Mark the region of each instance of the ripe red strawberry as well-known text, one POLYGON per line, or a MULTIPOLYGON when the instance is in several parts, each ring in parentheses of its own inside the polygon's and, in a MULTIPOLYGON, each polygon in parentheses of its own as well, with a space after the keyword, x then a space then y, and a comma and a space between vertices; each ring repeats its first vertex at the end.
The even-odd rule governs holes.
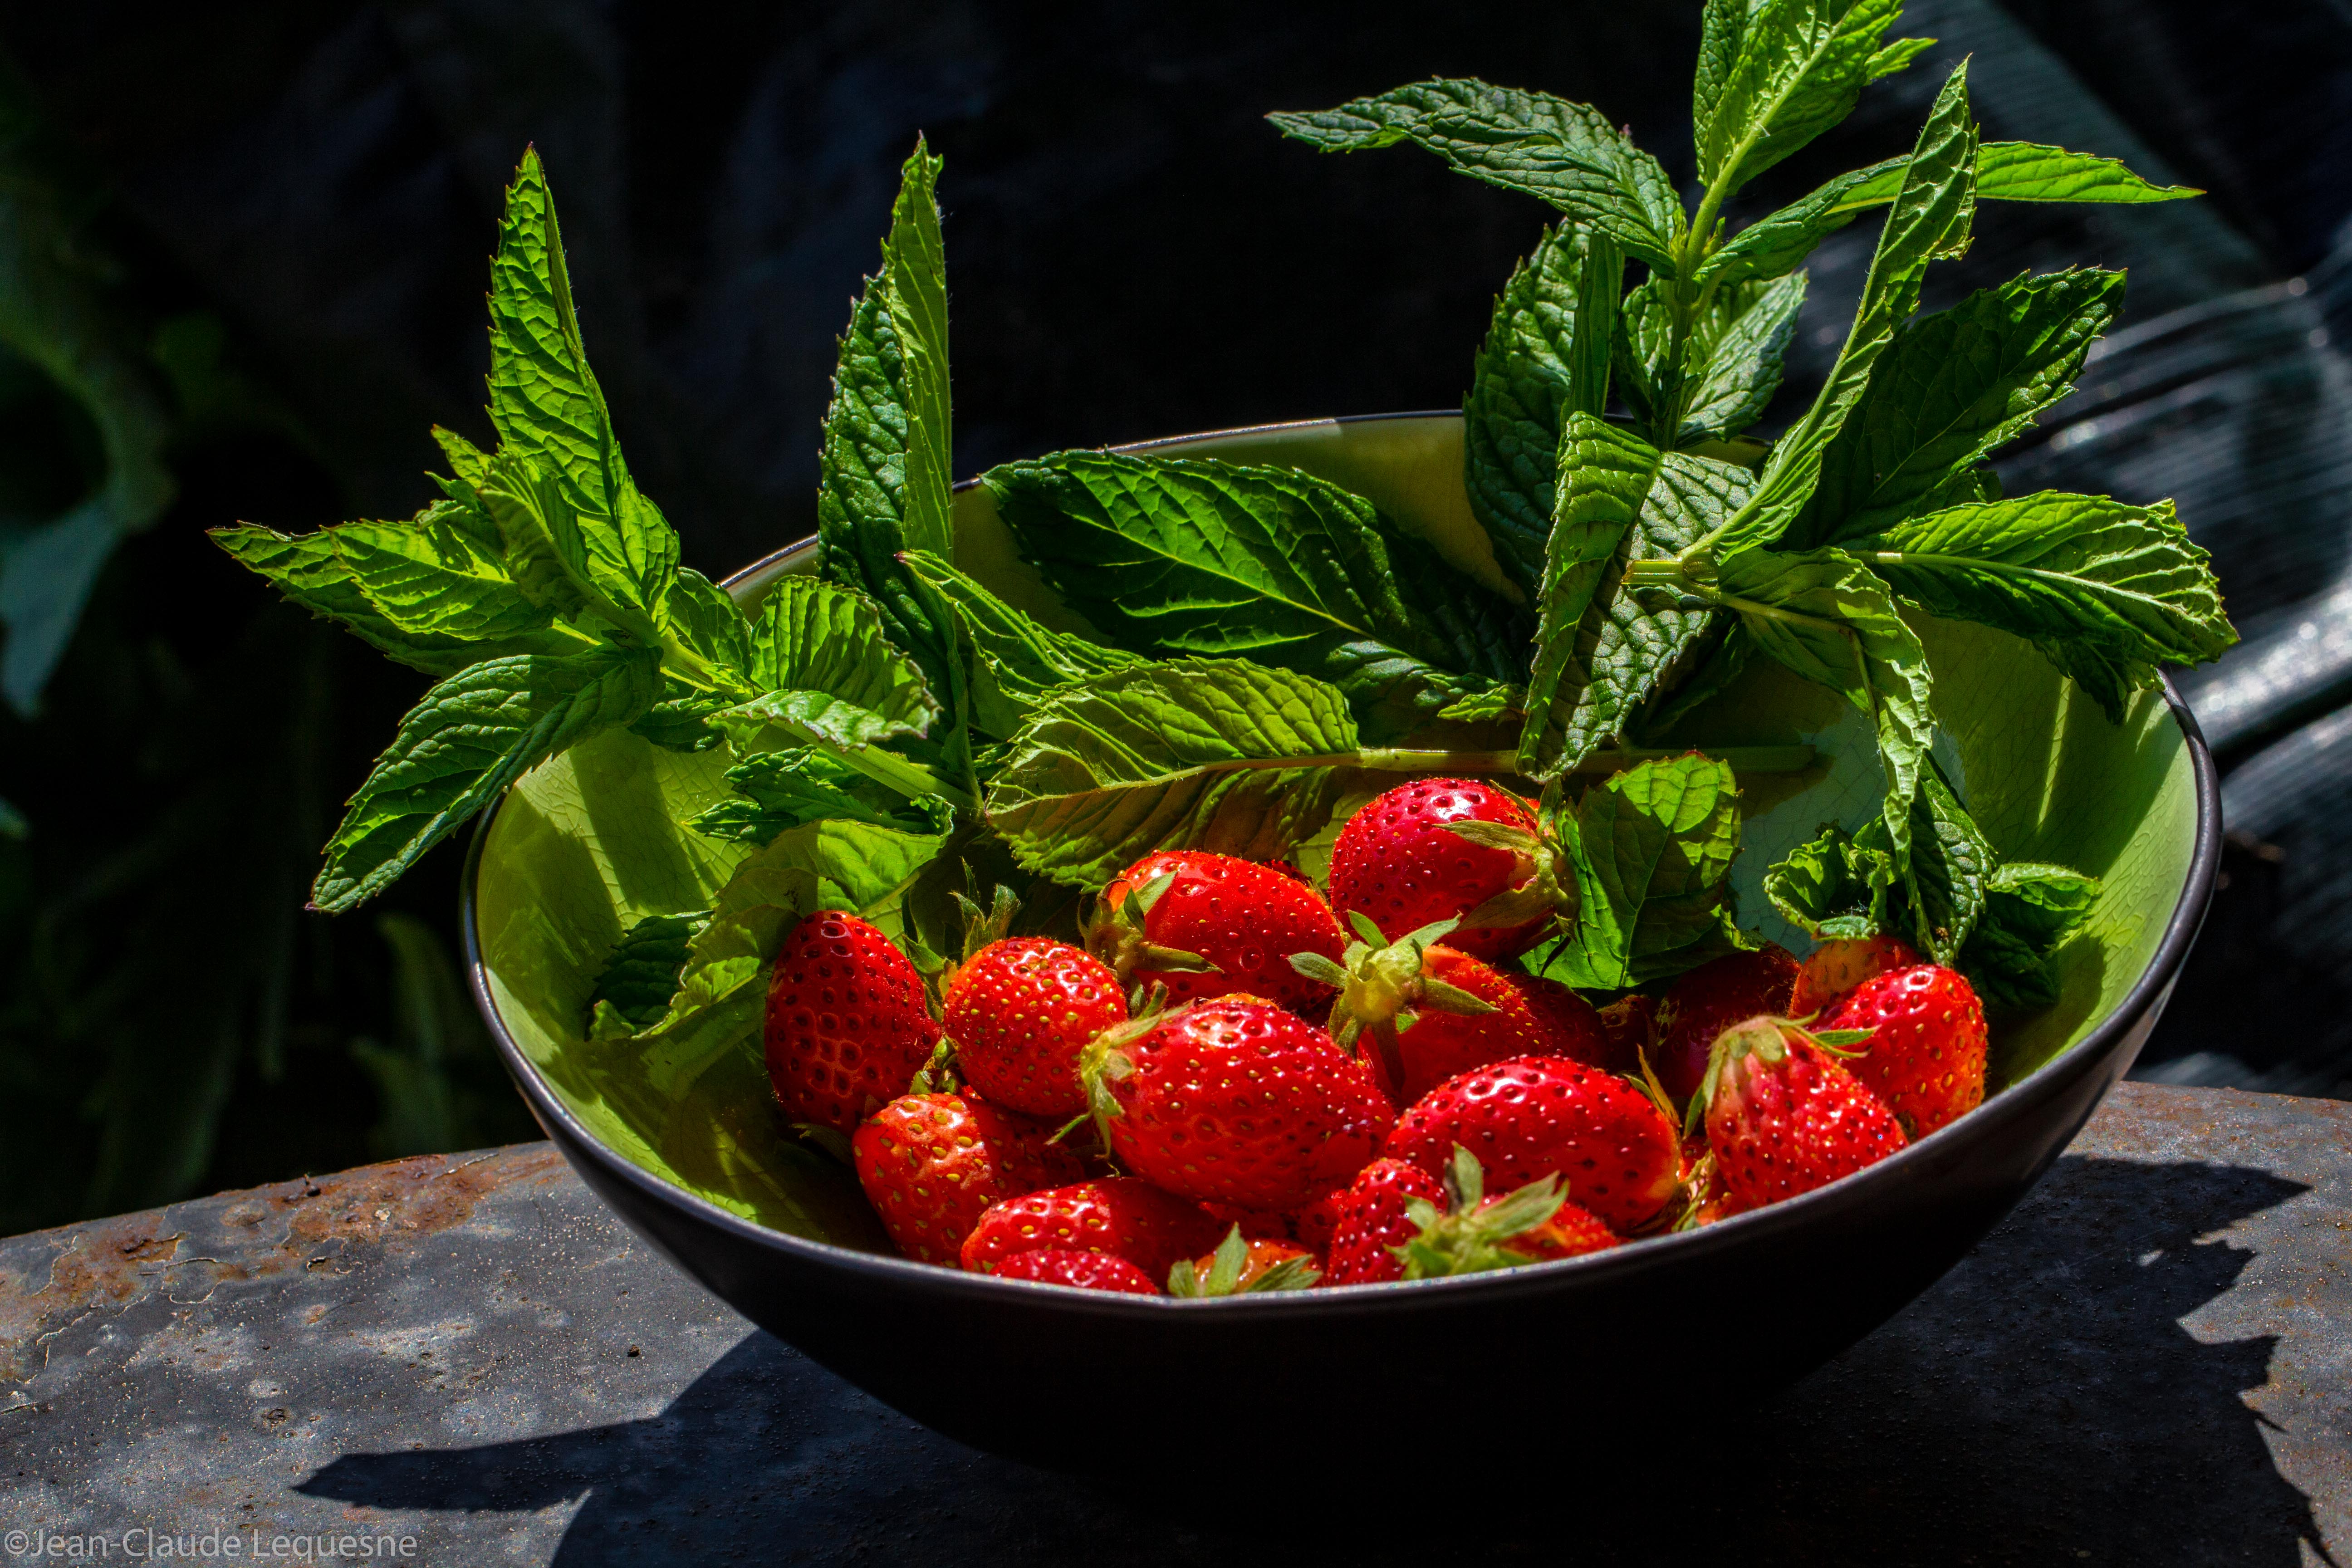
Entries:
POLYGON ((1964 976, 1944 966, 1918 964, 1881 973, 1856 985, 1818 1022, 1822 1029, 1869 1029, 1870 1037, 1845 1066, 1892 1110, 1913 1138, 1926 1136, 1977 1107, 1983 1099, 1988 1050, 1988 1027, 1979 1000, 1964 976))
POLYGON ((1466 1149, 1456 1146, 1444 1180, 1448 1201, 1443 1209, 1428 1200, 1410 1203, 1407 1211, 1416 1233, 1402 1245, 1402 1277, 1408 1279, 1448 1277, 1574 1257, 1616 1246, 1619 1238, 1597 1216, 1570 1202, 1557 1174, 1496 1197, 1486 1196, 1482 1166, 1466 1149))
POLYGON ((1824 942, 1801 963, 1787 1014, 1801 1020, 1822 1013, 1864 982, 1887 972, 1922 963, 1920 954, 1897 938, 1884 936, 1824 942))
POLYGON ((1320 1281, 1321 1274, 1312 1252, 1286 1240, 1247 1240, 1236 1226, 1213 1253, 1171 1266, 1168 1281, 1168 1295, 1184 1298, 1202 1298, 1310 1289, 1320 1281))
POLYGON ((1445 1169, 1457 1144, 1468 1148, 1482 1163, 1490 1184, 1511 1191, 1555 1173, 1564 1178, 1578 1203, 1623 1235, 1655 1218, 1673 1196, 1681 1173, 1676 1130, 1645 1091, 1621 1079, 1563 1058, 1527 1057, 1476 1068, 1442 1085, 1406 1111, 1382 1151, 1436 1176, 1445 1169))
POLYGON ((1335 1228, 1349 1184, 1340 1183, 1287 1215, 1293 1237, 1319 1257, 1328 1253, 1335 1228))
POLYGON ((1655 998, 1638 992, 1627 992, 1599 1010, 1598 1016, 1607 1042, 1607 1057, 1592 1064, 1611 1071, 1638 1073, 1642 1060, 1656 1058, 1654 1024, 1655 998))
POLYGON ((1420 1228, 1408 1217, 1408 1203, 1416 1198, 1433 1203, 1443 1200, 1444 1190, 1437 1177, 1405 1161, 1385 1158, 1369 1163, 1336 1198, 1337 1218, 1330 1234, 1325 1283, 1334 1286, 1376 1283, 1402 1279, 1402 1265, 1390 1249, 1412 1240, 1420 1228))
POLYGON ((1462 920, 1449 944, 1478 957, 1497 961, 1525 952, 1541 939, 1559 901, 1554 854, 1528 805, 1496 784, 1476 779, 1417 779, 1386 792, 1349 817, 1334 845, 1329 879, 1332 907, 1341 914, 1365 912, 1392 942, 1435 921, 1462 920), (1458 831, 1448 824, 1476 825, 1458 831))
POLYGON ((810 914, 787 933, 773 967, 765 1016, 765 1057, 775 1095, 789 1119, 850 1132, 866 1114, 904 1093, 913 1074, 926 1064, 941 1032, 929 1012, 921 979, 908 959, 882 932, 853 914, 829 910, 810 914))
POLYGON ((899 1251, 912 1259, 954 1267, 963 1242, 988 1206, 1008 1198, 1080 1180, 1084 1173, 1080 1157, 1064 1145, 1049 1142, 1054 1129, 1025 1121, 971 1095, 929 1093, 901 1096, 862 1122, 851 1140, 854 1166, 865 1193, 899 1251))
POLYGON ((1906 1141, 1892 1112, 1804 1028, 1782 1019, 1757 1016, 1727 1029, 1717 1042, 1704 1087, 1706 1131, 1727 1192, 1745 1205, 1759 1206, 1810 1191, 1858 1171, 1903 1148, 1906 1141))
POLYGON ((1154 1280, 1164 1279, 1171 1264, 1213 1247, 1224 1228, 1195 1205, 1131 1177, 1111 1177, 1030 1194, 998 1203, 983 1213, 962 1246, 960 1264, 968 1271, 994 1272, 1009 1257, 1040 1248, 1102 1252, 1127 1259, 1154 1280))
POLYGON ((1443 943, 1453 922, 1444 920, 1391 943, 1373 941, 1381 934, 1367 917, 1357 915, 1364 930, 1336 965, 1316 954, 1298 954, 1292 961, 1301 973, 1339 987, 1328 1018, 1331 1034, 1340 1046, 1355 1050, 1370 1063, 1383 1092, 1397 1105, 1410 1105, 1444 1080, 1486 1063, 1523 1055, 1570 1055, 1591 1045, 1557 1026, 1501 973, 1477 958, 1443 943))
POLYGON ((1151 1278, 1131 1262, 1108 1253, 1051 1249, 1037 1249, 1011 1256, 995 1271, 997 1278, 1032 1281, 1079 1289, 1156 1296, 1163 1294, 1151 1278))
POLYGON ((1030 1115, 1066 1121, 1085 1110, 1085 1097, 1076 1074, 1079 1052, 1098 1034, 1128 1020, 1128 1009, 1118 979, 1105 965, 1076 947, 1045 938, 1012 938, 993 942, 954 970, 944 997, 943 1025, 957 1047, 958 1067, 973 1089, 989 1100, 1030 1115))
POLYGON ((1159 1187, 1192 1199, 1263 1210, 1286 1210, 1301 1205, 1374 1157, 1395 1116, 1364 1065, 1336 1045, 1325 1032, 1271 1003, 1223 997, 1138 1021, 1088 1047, 1081 1071, 1108 1146, 1125 1165, 1159 1187))
POLYGON ((1243 993, 1262 996, 1295 1011, 1314 1012, 1328 1005, 1330 990, 1296 973, 1287 961, 1292 952, 1315 952, 1337 960, 1346 942, 1338 921, 1314 889, 1272 867, 1200 850, 1159 851, 1138 861, 1100 894, 1087 927, 1087 948, 1115 972, 1121 984, 1140 991, 1155 984, 1167 985, 1170 1001, 1180 1003, 1243 993))
POLYGON ((1727 954, 1692 970, 1676 979, 1656 1006, 1654 1019, 1657 1045, 1649 1060, 1667 1093, 1679 1104, 1696 1092, 1706 1073, 1710 1051, 1717 1037, 1735 1023, 1758 1015, 1786 1016, 1799 965, 1793 955, 1769 942, 1761 950, 1727 954))

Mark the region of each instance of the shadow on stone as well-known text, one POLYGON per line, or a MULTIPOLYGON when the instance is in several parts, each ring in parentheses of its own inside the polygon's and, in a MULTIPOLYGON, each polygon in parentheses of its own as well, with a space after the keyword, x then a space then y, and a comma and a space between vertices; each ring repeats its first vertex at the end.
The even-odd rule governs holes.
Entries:
MULTIPOLYGON (((1627 1559, 1761 1563, 2240 1563, 2292 1568, 2321 1542, 2308 1500, 2278 1474, 2245 1393, 2267 1381, 2274 1337, 2202 1343, 2179 1321, 2228 1292, 2255 1254, 2211 1234, 2307 1190, 2256 1169, 2070 1157, 1984 1245, 1927 1296, 1837 1362, 1753 1412, 1687 1411, 1665 1438, 1642 1440, 1621 1474, 1496 1487, 1473 1412, 1405 1410, 1352 1456, 1302 1456, 1298 1475, 1268 1477, 1252 1494, 1141 1500, 1170 1482, 1139 1476, 1132 1498, 965 1449, 863 1396, 764 1333, 749 1335, 654 1418, 496 1446, 343 1457, 296 1489, 373 1509, 535 1510, 586 1494, 554 1561, 568 1565, 709 1560, 742 1552, 782 1563, 837 1558, 935 1563, 1100 1560, 1170 1564, 1306 1545, 1361 1563, 1627 1559), (1333 1459, 1353 1488, 1312 1480, 1333 1459)), ((1719 1343, 1647 1352, 1737 1356, 1743 1339, 1773 1331, 1769 1303, 1726 1303, 1719 1343)), ((1070 1416, 1100 1424, 1106 1447, 1147 1413, 1122 1409, 1109 1368, 1102 1407, 1070 1416)), ((953 1340, 908 1349, 954 1376, 953 1340)), ((1236 1421, 1279 1420, 1237 1397, 1236 1421)), ((1508 1398, 1508 1361, 1496 1361, 1497 1398, 1508 1398)), ((1400 1353, 1465 1353, 1442 1347, 1400 1347, 1400 1353)))

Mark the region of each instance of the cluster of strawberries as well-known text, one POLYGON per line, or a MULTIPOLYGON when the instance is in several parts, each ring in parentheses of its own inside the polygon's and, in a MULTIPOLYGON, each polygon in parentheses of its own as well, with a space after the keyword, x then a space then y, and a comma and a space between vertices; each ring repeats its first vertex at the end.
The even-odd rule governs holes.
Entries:
POLYGON ((1334 845, 1328 902, 1292 868, 1187 849, 1147 855, 1101 894, 1081 948, 1039 937, 990 941, 947 973, 935 1019, 923 977, 882 933, 849 914, 818 912, 790 932, 775 966, 766 1016, 767 1065, 786 1115, 850 1133, 856 1173, 894 1242, 909 1258, 1068 1287, 1193 1296, 1431 1278, 1586 1254, 1641 1235, 1710 1222, 1839 1180, 1961 1115, 1981 1101, 1988 1044, 1982 1010, 1965 979, 1888 938, 1826 943, 1802 963, 1777 946, 1725 955, 1682 975, 1659 996, 1632 992, 1601 1006, 1509 963, 1553 931, 1558 897, 1536 817, 1516 795, 1477 781, 1438 779, 1401 785, 1351 816, 1334 845))

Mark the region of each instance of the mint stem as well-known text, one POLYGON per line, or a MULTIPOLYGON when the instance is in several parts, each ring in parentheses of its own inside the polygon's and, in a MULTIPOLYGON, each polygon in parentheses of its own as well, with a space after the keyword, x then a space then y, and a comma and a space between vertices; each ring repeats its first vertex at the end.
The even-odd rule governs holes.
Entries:
POLYGON ((1685 586, 1685 576, 1682 562, 1674 558, 1635 560, 1628 563, 1622 582, 1628 588, 1681 587, 1685 586))
MULTIPOLYGON (((1519 758, 1515 751, 1475 752, 1400 749, 1370 749, 1320 757, 1283 759, 1252 765, 1273 766, 1350 765, 1374 771, 1519 774, 1519 758)), ((1741 773, 1792 773, 1811 765, 1816 754, 1811 745, 1710 748, 1706 752, 1741 773)), ((1687 750, 1622 747, 1591 753, 1575 767, 1575 773, 1603 774, 1626 770, 1643 762, 1683 755, 1687 750)))

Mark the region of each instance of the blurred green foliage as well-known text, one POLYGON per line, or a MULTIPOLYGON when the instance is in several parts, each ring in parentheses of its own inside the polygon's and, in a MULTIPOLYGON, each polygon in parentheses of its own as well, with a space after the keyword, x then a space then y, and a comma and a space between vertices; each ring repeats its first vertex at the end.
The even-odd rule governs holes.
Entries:
POLYGON ((395 1155, 533 1136, 465 994, 455 958, 455 851, 366 921, 334 921, 303 911, 307 887, 344 791, 422 682, 263 593, 202 538, 204 527, 242 517, 298 529, 342 519, 348 500, 294 413, 184 279, 110 214, 99 184, 41 131, 15 77, 0 68, 0 1089, 12 1110, 11 1136, 0 1144, 0 1234, 395 1155))

